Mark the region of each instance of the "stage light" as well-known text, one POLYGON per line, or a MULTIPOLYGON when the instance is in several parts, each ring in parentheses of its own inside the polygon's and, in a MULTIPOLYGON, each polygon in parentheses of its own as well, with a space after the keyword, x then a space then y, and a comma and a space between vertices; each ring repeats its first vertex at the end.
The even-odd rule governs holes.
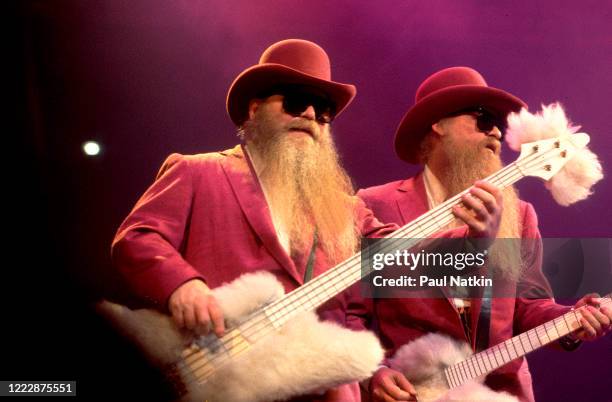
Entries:
POLYGON ((84 143, 82 147, 85 154, 89 156, 95 156, 99 154, 101 150, 100 146, 97 142, 93 141, 88 141, 84 143))

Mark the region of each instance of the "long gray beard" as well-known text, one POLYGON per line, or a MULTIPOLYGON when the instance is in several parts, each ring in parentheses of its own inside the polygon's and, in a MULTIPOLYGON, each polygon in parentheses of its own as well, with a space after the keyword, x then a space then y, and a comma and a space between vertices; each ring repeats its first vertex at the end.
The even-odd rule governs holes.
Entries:
POLYGON ((292 254, 303 253, 313 237, 316 228, 318 242, 323 248, 330 262, 336 263, 353 254, 358 246, 358 239, 353 209, 352 196, 354 192, 350 180, 339 162, 336 150, 328 132, 323 133, 312 143, 295 146, 294 142, 302 139, 290 138, 284 132, 277 133, 272 122, 264 116, 257 116, 245 126, 245 130, 257 138, 252 144, 263 162, 264 168, 260 174, 260 178, 268 191, 269 201, 275 213, 281 220, 289 235, 292 254))
MULTIPOLYGON (((522 231, 518 193, 514 186, 508 186, 503 191, 503 210, 497 239, 492 246, 489 253, 489 266, 497 268, 502 276, 514 280, 518 279, 523 269, 521 255, 521 242, 520 235, 522 231)), ((496 155, 487 151, 483 153, 480 148, 470 149, 455 143, 451 140, 444 140, 443 145, 446 149, 445 153, 448 157, 448 166, 451 167, 440 180, 443 186, 447 189, 449 198, 473 185, 475 181, 480 180, 500 170, 503 166, 501 159, 496 155)), ((533 240, 525 240, 529 242, 533 240)))

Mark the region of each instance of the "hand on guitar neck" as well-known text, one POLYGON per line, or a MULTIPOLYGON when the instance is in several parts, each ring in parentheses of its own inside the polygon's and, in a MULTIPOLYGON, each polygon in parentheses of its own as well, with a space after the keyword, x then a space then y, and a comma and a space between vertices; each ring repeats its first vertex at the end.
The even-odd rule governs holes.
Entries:
POLYGON ((215 298, 211 293, 210 289, 201 279, 193 279, 184 283, 175 290, 171 295, 168 302, 168 306, 173 319, 176 324, 179 328, 186 328, 193 331, 199 335, 206 335, 211 329, 212 324, 214 332, 218 336, 222 336, 225 330, 224 325, 224 318, 221 310, 215 298))
POLYGON ((583 328, 567 336, 575 340, 584 340, 589 341, 597 339, 603 336, 611 330, 612 326, 612 307, 608 304, 600 307, 600 296, 595 293, 586 295, 573 306, 575 310, 579 310, 582 316, 580 320, 583 328))
MULTIPOLYGON (((503 208, 503 201, 502 194, 499 188, 494 185, 484 181, 477 181, 473 187, 461 198, 462 205, 453 207, 453 214, 467 224, 469 228, 469 237, 483 239, 488 239, 491 243, 495 238, 499 229, 503 208)), ((481 247, 488 248, 489 244, 485 244, 481 247)))
POLYGON ((417 401, 417 395, 415 389, 402 373, 387 367, 380 367, 369 381, 369 390, 370 402, 412 401, 417 401))

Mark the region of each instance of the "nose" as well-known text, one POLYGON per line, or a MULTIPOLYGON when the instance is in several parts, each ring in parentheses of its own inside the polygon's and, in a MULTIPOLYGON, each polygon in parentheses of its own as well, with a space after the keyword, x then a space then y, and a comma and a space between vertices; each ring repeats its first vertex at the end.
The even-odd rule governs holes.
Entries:
POLYGON ((493 136, 500 141, 501 141, 502 137, 502 134, 500 130, 497 126, 494 126, 492 130, 491 130, 486 134, 489 136, 493 136))
POLYGON ((310 120, 315 120, 316 116, 316 113, 314 108, 312 105, 308 105, 306 109, 299 115, 310 120))

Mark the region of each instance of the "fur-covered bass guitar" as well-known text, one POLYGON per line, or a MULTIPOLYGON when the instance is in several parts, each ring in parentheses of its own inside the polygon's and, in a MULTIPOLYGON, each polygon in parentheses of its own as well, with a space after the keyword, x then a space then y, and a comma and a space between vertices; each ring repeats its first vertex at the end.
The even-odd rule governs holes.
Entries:
MULTIPOLYGON (((580 310, 587 307, 581 307, 494 346, 478 353, 474 354, 468 344, 437 333, 425 335, 401 347, 390 361, 391 367, 403 373, 416 388, 420 402, 467 401, 509 402, 518 400, 506 392, 497 393, 482 384, 487 374, 510 362, 561 338, 583 327, 580 322, 580 310)), ((601 299, 601 305, 612 303, 610 293, 601 299)))
MULTIPOLYGON (((169 317, 151 310, 133 310, 107 302, 99 304, 99 310, 116 324, 119 329, 136 342, 150 359, 164 370, 176 385, 183 399, 205 401, 256 401, 286 399, 293 396, 330 388, 336 385, 367 378, 375 371, 383 356, 383 350, 373 334, 346 330, 332 324, 318 321, 314 312, 316 308, 357 282, 362 277, 360 252, 302 286, 283 296, 283 287, 269 274, 262 273, 239 278, 234 282, 212 290, 226 318, 228 330, 221 338, 211 335, 195 338, 176 329, 169 317)), ((521 145, 521 154, 517 160, 485 179, 503 189, 526 176, 537 176, 552 183, 551 178, 565 167, 578 163, 573 172, 565 173, 570 182, 580 180, 571 191, 575 196, 569 203, 586 197, 592 184, 601 179, 601 167, 595 155, 586 149, 589 138, 588 134, 571 131, 559 106, 562 118, 546 119, 546 108, 542 115, 534 116, 527 112, 513 124, 509 117, 509 130, 528 133, 533 138, 543 138, 551 134, 555 137, 521 145), (584 179, 585 166, 596 173, 584 179), (528 121, 531 117, 543 121, 539 126, 528 121), (521 127, 525 120, 529 127, 521 127)), ((401 238, 402 247, 411 247, 420 239, 429 237, 453 221, 452 207, 459 204, 467 189, 399 229, 389 237, 401 238)))

